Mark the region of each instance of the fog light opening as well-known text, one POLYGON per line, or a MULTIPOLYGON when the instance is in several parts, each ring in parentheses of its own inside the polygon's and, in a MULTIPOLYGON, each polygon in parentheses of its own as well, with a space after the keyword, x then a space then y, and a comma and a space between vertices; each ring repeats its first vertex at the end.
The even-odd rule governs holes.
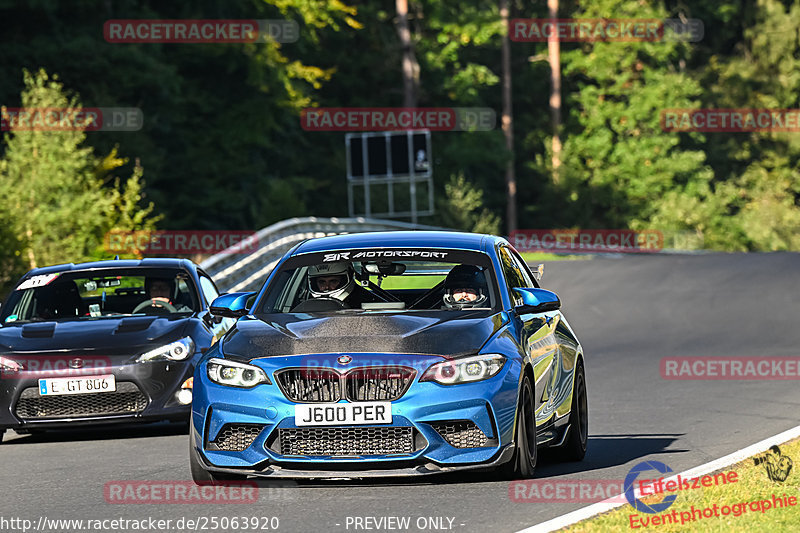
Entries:
POLYGON ((179 403, 183 405, 187 405, 191 403, 193 395, 191 389, 182 389, 176 394, 176 398, 179 403))
POLYGON ((189 377, 181 386, 181 390, 176 394, 176 398, 179 403, 183 405, 187 405, 191 403, 193 396, 192 392, 193 384, 193 377, 189 377))

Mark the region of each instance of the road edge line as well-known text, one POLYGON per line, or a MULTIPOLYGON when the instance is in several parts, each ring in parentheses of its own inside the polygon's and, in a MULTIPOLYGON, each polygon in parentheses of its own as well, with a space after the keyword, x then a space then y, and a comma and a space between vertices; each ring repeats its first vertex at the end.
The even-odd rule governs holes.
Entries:
MULTIPOLYGON (((679 475, 684 479, 698 477, 739 462, 755 454, 765 451, 774 445, 781 444, 800 436, 800 425, 799 425, 722 457, 664 479, 665 481, 676 480, 679 475)), ((574 524, 581 521, 628 504, 623 493, 619 495, 606 499, 549 520, 518 531, 516 533, 548 533, 574 524)), ((638 499, 641 495, 640 490, 636 488, 635 495, 638 499)))

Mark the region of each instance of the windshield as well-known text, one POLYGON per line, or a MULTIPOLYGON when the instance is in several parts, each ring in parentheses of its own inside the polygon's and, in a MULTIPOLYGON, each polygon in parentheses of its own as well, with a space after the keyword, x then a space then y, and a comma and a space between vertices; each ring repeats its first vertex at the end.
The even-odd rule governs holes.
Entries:
POLYGON ((113 316, 158 315, 187 314, 198 310, 198 301, 193 283, 188 273, 177 269, 105 269, 100 271, 66 272, 34 276, 20 283, 11 294, 0 315, 0 322, 5 325, 23 322, 68 319, 89 319, 113 316))
POLYGON ((425 259, 406 250, 360 250, 329 253, 305 254, 287 260, 271 281, 262 304, 256 313, 320 313, 366 311, 375 312, 402 312, 416 310, 432 311, 495 310, 499 303, 489 258, 485 254, 455 250, 434 252, 425 259), (406 259, 404 254, 415 259, 406 259))

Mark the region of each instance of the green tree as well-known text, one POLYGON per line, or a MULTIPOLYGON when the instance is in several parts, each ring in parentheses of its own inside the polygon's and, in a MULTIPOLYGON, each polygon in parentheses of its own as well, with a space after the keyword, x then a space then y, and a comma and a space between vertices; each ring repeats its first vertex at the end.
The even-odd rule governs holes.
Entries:
POLYGON ((446 197, 438 203, 438 218, 441 224, 446 227, 465 231, 498 235, 500 231, 500 218, 484 207, 483 192, 475 187, 467 181, 463 174, 451 176, 445 187, 446 197))
MULTIPOLYGON (((660 118, 662 109, 697 107, 696 100, 702 91, 699 83, 680 70, 680 60, 689 53, 685 44, 672 42, 596 42, 581 44, 562 53, 563 71, 567 80, 564 97, 567 111, 562 159, 560 194, 564 210, 559 219, 562 224, 589 227, 651 227, 656 220, 665 229, 682 229, 689 224, 683 214, 662 206, 687 201, 708 193, 712 173, 705 163, 703 151, 680 147, 681 134, 661 131, 660 118)), ((668 15, 663 6, 644 6, 641 2, 630 0, 599 0, 571 15, 576 17, 599 18, 611 14, 615 17, 662 19, 668 15)), ((539 167, 549 170, 549 158, 541 155, 537 159, 539 167)))
POLYGON ((22 257, 22 245, 15 232, 13 225, 13 217, 6 205, 0 203, 0 298, 4 299, 7 291, 26 270, 26 263, 22 257))
MULTIPOLYGON (((69 261, 80 261, 97 256, 105 233, 111 229, 131 230, 152 228, 154 220, 149 216, 153 209, 152 204, 142 209, 139 205, 141 198, 141 167, 123 185, 110 173, 126 161, 117 157, 115 149, 105 158, 95 157, 93 147, 85 146, 86 134, 80 128, 64 131, 53 131, 14 129, 4 136, 5 152, 0 164, 0 201, 8 210, 10 226, 20 245, 21 255, 30 268, 69 261)), ((50 77, 43 69, 34 74, 27 71, 23 73, 25 88, 21 96, 22 107, 29 110, 48 108, 81 109, 79 98, 67 94, 56 76, 50 77)))
MULTIPOLYGON (((108 154, 121 144, 147 168, 147 186, 138 192, 159 206, 170 229, 258 228, 293 215, 341 216, 346 202, 344 133, 303 132, 298 116, 302 107, 401 106, 403 46, 397 34, 395 3, 358 0, 253 0, 237 3, 215 0, 194 4, 131 0, 102 4, 40 0, 30 3, 0 0, 0 19, 37 22, 9 25, 0 37, 0 62, 10 68, 39 67, 59 72, 64 83, 93 106, 137 106, 146 117, 142 131, 90 136, 97 153, 108 154), (178 19, 183 18, 292 19, 299 24, 299 39, 294 43, 167 44, 108 44, 101 29, 107 19, 178 19)), ((797 249, 800 136, 783 133, 672 133, 662 132, 659 121, 662 108, 800 107, 800 56, 796 36, 800 21, 798 0, 721 0, 689 6, 677 0, 560 0, 560 17, 615 18, 697 17, 705 23, 705 36, 699 43, 637 42, 562 43, 563 81, 562 180, 553 184, 547 151, 551 134, 548 110, 549 75, 545 43, 510 43, 514 107, 514 134, 520 227, 647 227, 695 232, 710 248, 748 250, 797 249)), ((501 26, 497 0, 409 0, 408 22, 419 71, 418 106, 487 107, 500 111, 501 26)), ((489 132, 432 134, 435 195, 441 205, 448 205, 448 177, 463 175, 470 186, 483 192, 481 209, 502 214, 505 198, 502 173, 510 156, 499 129, 489 132)), ((87 166, 106 190, 114 190, 115 175, 136 176, 129 189, 144 186, 133 159, 106 172, 94 164, 87 166)), ((547 17, 547 3, 510 2, 511 18, 547 17)), ((0 103, 13 102, 24 87, 20 77, 0 76, 0 103)), ((80 199, 75 200, 102 211, 102 205, 80 199)))
MULTIPOLYGON (((800 142, 796 132, 710 133, 702 146, 715 173, 714 201, 721 207, 710 222, 715 229, 707 234, 706 242, 710 247, 738 250, 800 250, 800 142)), ((797 39, 797 29, 800 25, 800 3, 774 0, 759 0, 750 4, 739 16, 737 43, 729 54, 717 49, 705 50, 704 61, 695 66, 697 76, 710 88, 704 95, 703 107, 722 108, 792 109, 800 107, 800 44, 797 39)))
MULTIPOLYGON (((136 154, 147 171, 146 194, 164 216, 163 226, 173 229, 257 229, 284 217, 311 214, 342 215, 344 190, 333 186, 344 181, 344 172, 332 174, 331 167, 343 169, 342 142, 336 134, 307 135, 300 126, 299 109, 316 104, 316 97, 342 60, 342 47, 330 46, 334 38, 351 39, 359 26, 354 8, 339 0, 251 0, 244 2, 209 0, 199 4, 129 0, 96 5, 90 2, 63 3, 56 0, 39 0, 29 4, 0 0, 0 19, 38 22, 15 24, 0 35, 0 62, 9 68, 42 67, 49 72, 58 72, 65 85, 80 94, 85 106, 140 107, 145 121, 141 131, 91 135, 97 153, 109 153, 115 145, 123 144, 127 153, 136 154), (291 43, 143 44, 114 44, 104 41, 103 26, 108 19, 288 19, 299 23, 299 41, 291 43), (295 190, 291 202, 283 202, 286 188, 295 190), (315 157, 301 157, 313 150, 315 157)), ((14 102, 24 87, 15 76, 0 76, 0 103, 14 102)), ((119 171, 128 175, 134 171, 133 159, 119 171)))

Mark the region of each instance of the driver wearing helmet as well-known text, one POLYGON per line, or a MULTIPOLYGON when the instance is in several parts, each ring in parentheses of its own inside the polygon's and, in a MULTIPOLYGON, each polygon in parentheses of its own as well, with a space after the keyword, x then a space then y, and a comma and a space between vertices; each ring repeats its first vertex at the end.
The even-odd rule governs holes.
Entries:
POLYGON ((372 300, 368 291, 356 284, 354 270, 348 262, 337 262, 335 263, 327 263, 310 266, 308 272, 308 288, 313 298, 329 298, 338 299, 350 308, 361 308, 361 303, 372 300))
POLYGON ((163 307, 157 302, 164 302, 174 307, 177 312, 187 312, 192 310, 181 304, 172 303, 175 292, 175 280, 171 278, 165 278, 147 277, 145 280, 145 286, 146 298, 142 303, 152 300, 152 307, 163 307))
POLYGON ((456 265, 448 274, 445 280, 443 301, 445 309, 459 309, 487 307, 488 293, 486 281, 483 271, 478 267, 471 265, 456 265))

